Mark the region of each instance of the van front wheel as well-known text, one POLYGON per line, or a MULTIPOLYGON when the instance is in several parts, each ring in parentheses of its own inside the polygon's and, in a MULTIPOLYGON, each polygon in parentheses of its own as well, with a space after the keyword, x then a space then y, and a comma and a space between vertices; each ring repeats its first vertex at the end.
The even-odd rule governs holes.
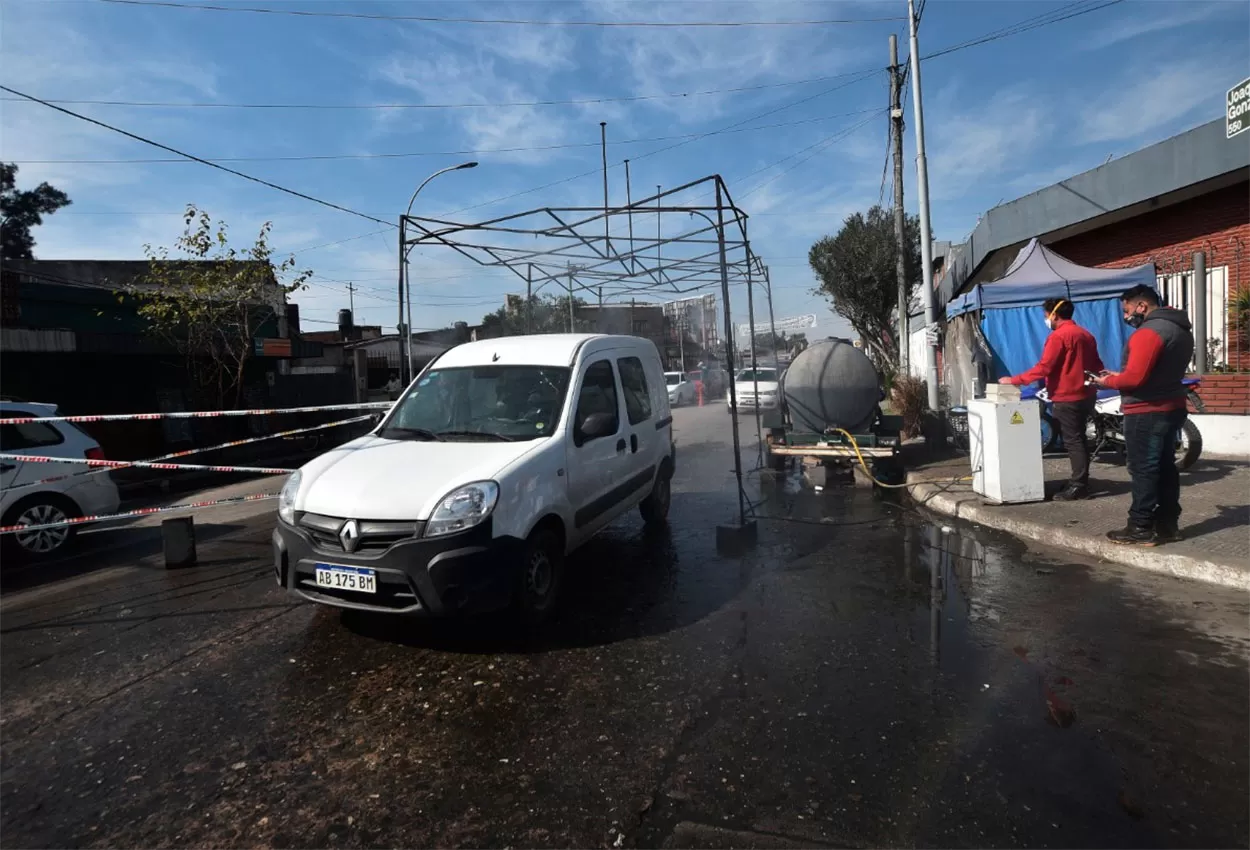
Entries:
POLYGON ((640 512, 644 521, 648 525, 660 526, 666 523, 671 501, 671 476, 663 467, 656 477, 651 493, 640 503, 640 512))
POLYGON ((529 537, 523 549, 515 600, 517 612, 523 622, 528 625, 538 625, 550 617, 556 607, 563 576, 564 556, 562 543, 556 532, 540 527, 529 537))

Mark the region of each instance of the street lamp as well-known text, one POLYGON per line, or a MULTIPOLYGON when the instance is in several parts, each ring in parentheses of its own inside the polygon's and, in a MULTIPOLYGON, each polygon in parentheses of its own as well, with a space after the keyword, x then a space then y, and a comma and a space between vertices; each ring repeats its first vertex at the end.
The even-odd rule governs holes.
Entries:
POLYGON ((411 335, 411 301, 410 284, 406 287, 407 279, 406 272, 408 253, 406 242, 406 219, 410 216, 412 207, 421 190, 433 179, 447 172, 475 168, 479 163, 475 161, 470 161, 438 170, 425 179, 416 189, 411 197, 405 213, 401 218, 399 231, 398 308, 398 326, 406 328, 405 338, 406 362, 407 367, 405 375, 403 353, 401 349, 401 372, 404 376, 403 383, 410 381, 413 376, 413 357, 411 335), (407 323, 405 326, 405 298, 407 298, 407 323))

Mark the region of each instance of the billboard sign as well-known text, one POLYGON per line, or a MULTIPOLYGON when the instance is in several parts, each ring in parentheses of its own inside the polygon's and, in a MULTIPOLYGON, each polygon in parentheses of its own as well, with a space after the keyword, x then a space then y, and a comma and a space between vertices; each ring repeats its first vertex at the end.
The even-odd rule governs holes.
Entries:
MULTIPOLYGON (((799 316, 789 317, 776 320, 774 324, 777 333, 784 333, 800 331, 815 327, 817 323, 817 317, 814 313, 799 316)), ((750 323, 744 323, 737 326, 737 333, 742 336, 750 336, 750 323)), ((767 333, 771 330, 768 323, 762 323, 757 322, 755 326, 756 334, 767 333)))

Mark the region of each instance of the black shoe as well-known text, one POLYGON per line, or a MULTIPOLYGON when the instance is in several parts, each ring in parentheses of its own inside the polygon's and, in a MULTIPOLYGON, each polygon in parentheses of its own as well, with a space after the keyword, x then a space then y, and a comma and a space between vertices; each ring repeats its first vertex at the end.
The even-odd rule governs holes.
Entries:
POLYGON ((1156 544, 1176 542, 1183 540, 1183 537, 1179 531, 1177 520, 1157 520, 1155 524, 1154 535, 1154 540, 1156 544))
POLYGON ((1119 544, 1152 547, 1157 545, 1154 529, 1134 526, 1130 523, 1124 529, 1109 531, 1106 536, 1111 542, 1119 544))
POLYGON ((1053 497, 1053 501, 1074 501, 1089 499, 1089 491, 1087 486, 1079 485, 1070 485, 1063 490, 1057 493, 1053 497))

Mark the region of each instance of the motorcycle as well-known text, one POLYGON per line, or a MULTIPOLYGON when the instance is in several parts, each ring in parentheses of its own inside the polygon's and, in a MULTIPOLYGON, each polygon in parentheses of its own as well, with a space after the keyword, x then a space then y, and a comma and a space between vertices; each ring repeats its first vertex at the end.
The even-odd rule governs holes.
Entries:
MULTIPOLYGON (((1099 389, 1097 395, 1094 412, 1086 427, 1086 434, 1092 456, 1108 451, 1122 452, 1125 448, 1120 394, 1117 390, 1099 389)), ((1056 452, 1064 448, 1058 422, 1050 415, 1051 405, 1045 389, 1022 388, 1021 399, 1036 398, 1043 405, 1041 413, 1041 437, 1043 453, 1056 452)), ((1187 418, 1176 436, 1176 463, 1179 470, 1188 469, 1199 459, 1202 448, 1202 437, 1197 425, 1187 418)), ((1182 381, 1187 390, 1187 401, 1190 412, 1205 413, 1205 407, 1196 390, 1201 386, 1201 379, 1193 378, 1182 381)))

